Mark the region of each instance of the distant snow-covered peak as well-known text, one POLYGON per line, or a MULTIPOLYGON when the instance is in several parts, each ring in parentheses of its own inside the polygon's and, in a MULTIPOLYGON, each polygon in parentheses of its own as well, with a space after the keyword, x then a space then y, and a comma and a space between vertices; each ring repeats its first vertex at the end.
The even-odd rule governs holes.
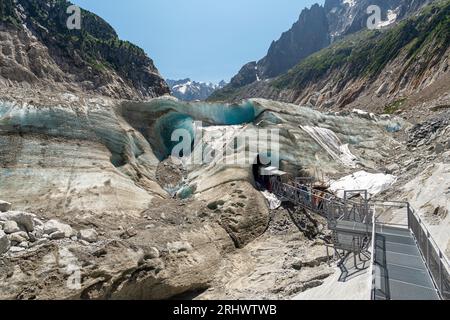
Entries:
POLYGON ((224 80, 219 83, 205 82, 200 82, 194 81, 189 78, 179 80, 167 80, 168 85, 171 89, 172 95, 180 100, 187 101, 206 100, 214 91, 222 88, 227 84, 224 80))
POLYGON ((351 7, 355 6, 356 5, 356 1, 358 0, 343 0, 343 3, 349 5, 351 7))

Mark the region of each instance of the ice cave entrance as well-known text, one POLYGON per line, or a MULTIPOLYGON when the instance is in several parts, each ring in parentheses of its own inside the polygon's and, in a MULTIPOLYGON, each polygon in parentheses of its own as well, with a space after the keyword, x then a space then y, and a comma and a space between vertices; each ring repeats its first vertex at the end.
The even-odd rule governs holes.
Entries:
MULTIPOLYGON (((161 160, 165 159, 171 154, 173 149, 180 141, 172 141, 172 134, 178 129, 183 129, 189 132, 191 139, 190 143, 193 147, 194 139, 194 119, 188 115, 180 113, 174 113, 172 112, 167 114, 160 119, 155 127, 157 133, 159 133, 161 142, 160 151, 157 155, 161 160)), ((180 156, 189 156, 181 154, 180 156)))
POLYGON ((265 154, 258 154, 254 162, 252 170, 255 183, 258 188, 262 190, 267 190, 272 193, 272 187, 271 182, 274 178, 283 182, 287 182, 288 177, 289 179, 289 174, 283 171, 281 171, 279 167, 272 166, 270 162, 270 158, 271 154, 269 152, 265 154))
POLYGON ((252 102, 248 101, 238 105, 216 104, 193 104, 194 112, 198 115, 194 118, 197 120, 209 122, 213 125, 239 125, 254 122, 259 112, 256 107, 252 102))
POLYGON ((190 141, 192 148, 195 140, 196 125, 207 126, 224 126, 239 125, 251 123, 255 120, 260 113, 252 102, 247 102, 237 105, 217 104, 195 103, 189 104, 181 102, 166 101, 159 105, 159 110, 167 108, 166 113, 157 120, 154 127, 154 134, 160 137, 154 146, 157 156, 161 161, 172 154, 172 149, 182 141, 180 140, 172 141, 172 134, 178 129, 183 129, 190 133, 191 141, 190 141))

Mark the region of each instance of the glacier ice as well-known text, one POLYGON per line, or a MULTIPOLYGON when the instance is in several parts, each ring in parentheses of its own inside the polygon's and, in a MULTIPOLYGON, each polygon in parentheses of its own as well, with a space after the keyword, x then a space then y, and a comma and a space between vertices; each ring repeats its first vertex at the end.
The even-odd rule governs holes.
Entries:
MULTIPOLYGON (((170 154, 171 149, 178 141, 172 141, 172 132, 177 129, 184 129, 193 135, 197 133, 197 122, 201 121, 206 140, 205 144, 212 149, 219 148, 223 142, 213 137, 217 133, 226 132, 225 144, 242 134, 247 134, 251 131, 278 130, 280 138, 266 151, 277 150, 280 161, 280 168, 294 175, 303 174, 335 176, 349 174, 358 166, 374 168, 392 148, 395 143, 388 128, 400 128, 403 124, 397 119, 373 117, 352 113, 344 115, 331 113, 326 114, 301 106, 259 99, 254 99, 236 105, 196 103, 187 103, 169 98, 158 98, 145 102, 134 102, 126 101, 116 105, 106 105, 96 104, 73 107, 39 107, 4 103, 0 103, 0 132, 4 134, 40 134, 46 136, 71 140, 96 142, 105 146, 111 153, 111 163, 122 172, 136 180, 143 179, 136 170, 145 170, 145 177, 153 179, 158 162, 170 154)), ((224 157, 213 157, 211 163, 189 166, 187 185, 197 188, 196 193, 227 181, 243 180, 252 181, 252 164, 259 154, 248 152, 244 148, 224 157), (228 165, 222 159, 246 157, 243 165, 228 165)), ((264 148, 258 139, 250 139, 249 144, 264 148)))
POLYGON ((340 140, 337 136, 332 130, 325 128, 316 127, 308 126, 300 126, 306 132, 319 144, 335 159, 342 162, 345 165, 352 168, 356 168, 356 162, 357 158, 351 153, 349 149, 348 144, 342 144, 340 140))

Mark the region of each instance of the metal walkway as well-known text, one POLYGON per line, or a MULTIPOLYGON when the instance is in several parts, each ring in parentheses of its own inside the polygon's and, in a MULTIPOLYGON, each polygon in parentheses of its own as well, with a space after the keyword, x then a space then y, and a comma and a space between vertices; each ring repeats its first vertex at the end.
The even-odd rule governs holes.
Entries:
POLYGON ((383 226, 379 226, 376 233, 375 242, 376 258, 375 263, 376 267, 374 271, 374 289, 372 299, 377 300, 439 300, 439 296, 413 236, 409 229, 405 229, 383 226))
POLYGON ((341 259, 337 265, 342 269, 345 260, 351 252, 355 256, 371 256, 371 264, 373 271, 373 282, 371 296, 373 300, 427 300, 450 299, 450 265, 448 261, 431 237, 422 221, 414 212, 407 202, 396 202, 375 204, 367 200, 367 192, 363 190, 346 191, 343 199, 315 190, 312 185, 308 186, 297 181, 286 183, 282 182, 279 176, 272 176, 270 180, 273 193, 282 199, 321 215, 327 219, 329 228, 332 232, 332 245, 336 255, 341 259), (375 213, 377 207, 382 207, 392 215, 398 215, 398 210, 404 210, 406 223, 402 226, 385 223, 375 213), (361 201, 351 201, 347 195, 354 193, 361 193, 366 195, 361 201))

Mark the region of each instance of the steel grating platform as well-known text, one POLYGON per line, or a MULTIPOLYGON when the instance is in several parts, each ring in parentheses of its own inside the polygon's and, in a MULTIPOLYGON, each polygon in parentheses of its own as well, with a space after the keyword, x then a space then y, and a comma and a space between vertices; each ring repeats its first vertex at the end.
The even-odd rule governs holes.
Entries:
POLYGON ((432 280, 412 234, 408 229, 381 226, 377 228, 375 249, 376 253, 375 288, 375 300, 440 300, 432 280))

